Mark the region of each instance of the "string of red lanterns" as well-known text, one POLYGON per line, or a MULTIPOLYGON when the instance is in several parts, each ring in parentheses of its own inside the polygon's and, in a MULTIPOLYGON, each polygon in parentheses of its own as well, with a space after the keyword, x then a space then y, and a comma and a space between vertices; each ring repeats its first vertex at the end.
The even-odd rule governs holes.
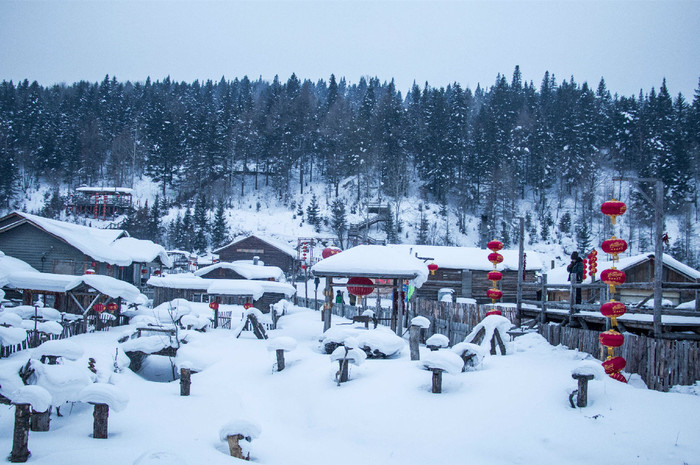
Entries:
MULTIPOLYGON (((605 371, 610 377, 621 382, 627 382, 626 378, 620 373, 626 366, 626 360, 620 356, 614 356, 614 349, 622 346, 624 342, 624 337, 617 329, 617 318, 625 313, 627 309, 624 303, 616 301, 612 298, 607 302, 602 304, 600 310, 603 316, 610 318, 611 329, 599 334, 599 341, 608 351, 606 359, 602 364, 605 371)), ((618 255, 627 249, 627 243, 623 240, 617 238, 613 235, 610 239, 603 241, 601 247, 605 253, 612 255, 613 266, 601 272, 600 280, 609 286, 611 296, 615 295, 615 287, 625 283, 626 277, 624 271, 617 269, 615 265, 619 259, 618 255)), ((601 204, 601 212, 609 217, 614 228, 617 216, 624 214, 627 206, 622 202, 613 199, 601 204)), ((591 275, 594 276, 597 258, 593 251, 589 257, 596 260, 591 269, 591 275)))
MULTIPOLYGON (((487 248, 493 252, 488 255, 488 260, 493 264, 494 270, 488 273, 487 277, 492 283, 492 288, 487 290, 486 295, 492 300, 492 304, 495 306, 496 301, 501 299, 503 294, 501 290, 498 287, 498 283, 503 277, 502 273, 497 270, 497 265, 503 262, 503 256, 498 252, 503 249, 503 243, 497 240, 492 240, 487 244, 487 248)), ((501 311, 495 308, 493 308, 486 313, 486 316, 495 315, 502 315, 501 311)))

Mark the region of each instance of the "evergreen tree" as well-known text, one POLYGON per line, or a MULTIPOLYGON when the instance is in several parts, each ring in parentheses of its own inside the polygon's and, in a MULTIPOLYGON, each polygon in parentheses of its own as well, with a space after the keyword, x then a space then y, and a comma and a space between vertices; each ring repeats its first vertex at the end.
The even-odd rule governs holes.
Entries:
POLYGON ((338 238, 340 247, 344 249, 344 238, 347 231, 347 221, 346 217, 345 204, 343 200, 338 197, 332 204, 332 209, 331 226, 338 238))
POLYGON ((225 216, 224 199, 220 199, 217 204, 217 208, 215 214, 211 234, 211 238, 212 248, 215 249, 224 245, 228 240, 228 227, 225 216))
POLYGON ((208 245, 208 240, 209 224, 207 216, 206 200, 204 196, 200 194, 197 198, 194 209, 192 229, 193 229, 192 248, 200 254, 206 252, 208 245))
POLYGON ((562 216, 559 223, 559 231, 563 234, 569 234, 571 231, 571 216, 569 212, 565 212, 562 216))
POLYGON ((320 210, 317 198, 315 194, 313 194, 311 200, 310 204, 307 208, 306 212, 307 222, 311 225, 316 226, 317 230, 320 225, 320 210))
POLYGON ((583 256, 591 247, 592 242, 590 228, 586 220, 581 220, 576 229, 576 241, 578 250, 580 255, 583 256))
POLYGON ((182 225, 178 239, 179 239, 178 249, 179 248, 188 252, 193 251, 193 247, 195 232, 195 227, 191 211, 188 206, 185 210, 182 220, 182 225))
POLYGON ((427 245, 429 242, 429 223, 426 216, 425 212, 421 209, 420 222, 417 240, 418 245, 427 245))

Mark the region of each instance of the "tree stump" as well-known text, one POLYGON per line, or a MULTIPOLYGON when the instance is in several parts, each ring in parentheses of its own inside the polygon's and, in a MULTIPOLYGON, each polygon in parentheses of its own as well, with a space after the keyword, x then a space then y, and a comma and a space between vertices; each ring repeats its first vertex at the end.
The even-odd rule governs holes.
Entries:
POLYGON ((277 371, 282 371, 285 367, 284 350, 282 349, 277 349, 276 351, 277 367, 277 371))
POLYGON ((342 360, 338 360, 339 364, 339 383, 346 382, 348 381, 349 377, 349 364, 347 359, 340 359, 342 360))
POLYGON ((433 374, 432 379, 432 393, 441 393, 442 389, 442 375, 443 369, 433 368, 432 370, 433 374))
POLYGON ((15 412, 15 420, 13 440, 13 446, 10 457, 10 462, 15 463, 21 463, 26 462, 31 454, 28 448, 28 438, 30 426, 30 404, 17 404, 15 412))
POLYGON ((104 439, 108 439, 108 424, 109 406, 106 404, 94 404, 94 410, 93 415, 94 419, 93 428, 93 438, 104 439))
POLYGON ((421 327, 412 324, 409 328, 409 340, 410 354, 411 360, 420 360, 420 355, 419 346, 421 327))
POLYGON ((239 434, 227 436, 227 439, 231 456, 235 457, 240 459, 249 460, 249 456, 245 457, 243 456, 243 452, 241 447, 239 443, 240 440, 244 439, 244 435, 239 434))
POLYGON ((31 431, 38 432, 44 432, 49 431, 50 415, 51 409, 50 407, 44 412, 37 412, 32 410, 30 422, 31 426, 31 431))
POLYGON ((576 379, 578 382, 578 386, 576 406, 582 408, 587 406, 587 389, 588 381, 593 379, 595 375, 589 374, 572 374, 572 378, 576 379))
POLYGON ((180 396, 190 396, 191 376, 191 370, 188 368, 181 368, 180 373, 180 396))

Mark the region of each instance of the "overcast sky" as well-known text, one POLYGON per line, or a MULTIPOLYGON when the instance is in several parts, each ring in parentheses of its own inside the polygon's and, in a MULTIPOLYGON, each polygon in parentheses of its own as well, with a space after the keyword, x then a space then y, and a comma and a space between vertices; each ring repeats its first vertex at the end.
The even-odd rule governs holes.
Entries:
POLYGON ((665 77, 672 95, 681 92, 691 101, 700 77, 700 0, 682 1, 583 0, 531 1, 328 1, 150 1, 100 0, 66 1, 0 0, 0 80, 37 80, 41 85, 82 80, 99 81, 107 74, 121 80, 144 81, 146 77, 184 81, 241 77, 272 79, 276 73, 284 82, 293 72, 303 79, 328 79, 331 73, 355 83, 363 76, 377 76, 382 81, 393 79, 404 94, 414 81, 436 87, 458 82, 473 89, 478 85, 491 86, 500 72, 510 78, 515 66, 519 64, 525 80, 539 85, 546 69, 555 74, 558 83, 571 77, 595 87, 603 76, 610 90, 626 96, 659 87, 665 77))

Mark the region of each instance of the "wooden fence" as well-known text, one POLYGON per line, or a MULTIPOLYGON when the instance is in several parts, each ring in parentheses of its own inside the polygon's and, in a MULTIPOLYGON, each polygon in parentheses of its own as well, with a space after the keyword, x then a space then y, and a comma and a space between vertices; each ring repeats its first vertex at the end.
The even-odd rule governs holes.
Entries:
MULTIPOLYGON (((638 374, 650 389, 667 392, 672 385, 691 385, 700 379, 700 343, 692 341, 681 341, 665 339, 657 339, 630 333, 624 333, 625 341, 621 348, 615 353, 625 358, 627 365, 624 371, 638 374)), ((553 345, 563 345, 569 348, 588 353, 603 361, 605 356, 598 339, 599 332, 580 328, 564 327, 558 324, 547 323, 539 326, 539 333, 553 345)))

